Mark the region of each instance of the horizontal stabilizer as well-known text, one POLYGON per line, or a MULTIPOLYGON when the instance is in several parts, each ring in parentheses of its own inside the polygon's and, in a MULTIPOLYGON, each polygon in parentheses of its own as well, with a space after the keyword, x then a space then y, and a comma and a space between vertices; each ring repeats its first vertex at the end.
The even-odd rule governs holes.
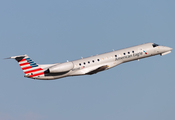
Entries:
POLYGON ((24 55, 12 56, 13 57, 5 58, 6 59, 21 59, 25 57, 28 57, 26 54, 24 55))

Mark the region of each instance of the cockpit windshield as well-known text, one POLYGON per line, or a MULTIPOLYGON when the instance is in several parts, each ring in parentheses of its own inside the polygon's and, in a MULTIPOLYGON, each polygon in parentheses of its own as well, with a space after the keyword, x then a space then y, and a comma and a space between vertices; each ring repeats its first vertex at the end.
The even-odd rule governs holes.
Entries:
POLYGON ((160 46, 159 45, 155 43, 151 45, 153 46, 154 47, 160 46))

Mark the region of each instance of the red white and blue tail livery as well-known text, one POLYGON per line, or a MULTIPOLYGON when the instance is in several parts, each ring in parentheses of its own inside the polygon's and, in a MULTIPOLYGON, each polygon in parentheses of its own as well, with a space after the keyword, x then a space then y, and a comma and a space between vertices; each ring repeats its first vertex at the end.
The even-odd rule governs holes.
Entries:
POLYGON ((26 77, 35 79, 46 80, 58 79, 59 78, 71 76, 86 75, 90 75, 98 73, 98 72, 106 70, 114 67, 122 63, 129 62, 134 60, 138 60, 144 58, 156 55, 160 55, 162 56, 172 52, 172 48, 164 46, 159 46, 158 44, 152 43, 145 43, 147 44, 143 44, 127 48, 114 51, 98 55, 80 59, 78 60, 72 61, 70 62, 68 61, 64 63, 49 64, 39 65, 37 64, 31 59, 26 55, 13 56, 9 58, 12 59, 16 59, 16 60, 19 64, 24 72, 25 76, 26 77))
POLYGON ((36 76, 44 76, 44 69, 43 69, 32 60, 26 55, 20 55, 18 56, 14 56, 9 58, 15 59, 16 59, 16 60, 19 64, 24 72, 25 76, 28 77, 32 78, 36 76))

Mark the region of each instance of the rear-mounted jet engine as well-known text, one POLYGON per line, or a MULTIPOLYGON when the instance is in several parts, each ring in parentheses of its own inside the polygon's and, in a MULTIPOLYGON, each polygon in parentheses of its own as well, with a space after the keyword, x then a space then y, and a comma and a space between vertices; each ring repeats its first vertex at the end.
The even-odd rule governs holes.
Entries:
POLYGON ((67 72, 73 69, 74 66, 72 62, 66 62, 68 63, 64 63, 56 65, 55 65, 49 68, 48 71, 50 73, 56 73, 67 72))

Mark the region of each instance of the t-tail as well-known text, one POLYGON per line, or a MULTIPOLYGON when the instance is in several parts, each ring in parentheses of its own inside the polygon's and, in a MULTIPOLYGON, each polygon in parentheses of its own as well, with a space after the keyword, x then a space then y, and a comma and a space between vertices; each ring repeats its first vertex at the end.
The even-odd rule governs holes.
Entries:
POLYGON ((7 59, 15 59, 19 64, 24 72, 25 76, 25 77, 34 78, 38 76, 44 76, 44 69, 43 69, 37 64, 26 55, 21 55, 17 56, 13 56, 7 59))

